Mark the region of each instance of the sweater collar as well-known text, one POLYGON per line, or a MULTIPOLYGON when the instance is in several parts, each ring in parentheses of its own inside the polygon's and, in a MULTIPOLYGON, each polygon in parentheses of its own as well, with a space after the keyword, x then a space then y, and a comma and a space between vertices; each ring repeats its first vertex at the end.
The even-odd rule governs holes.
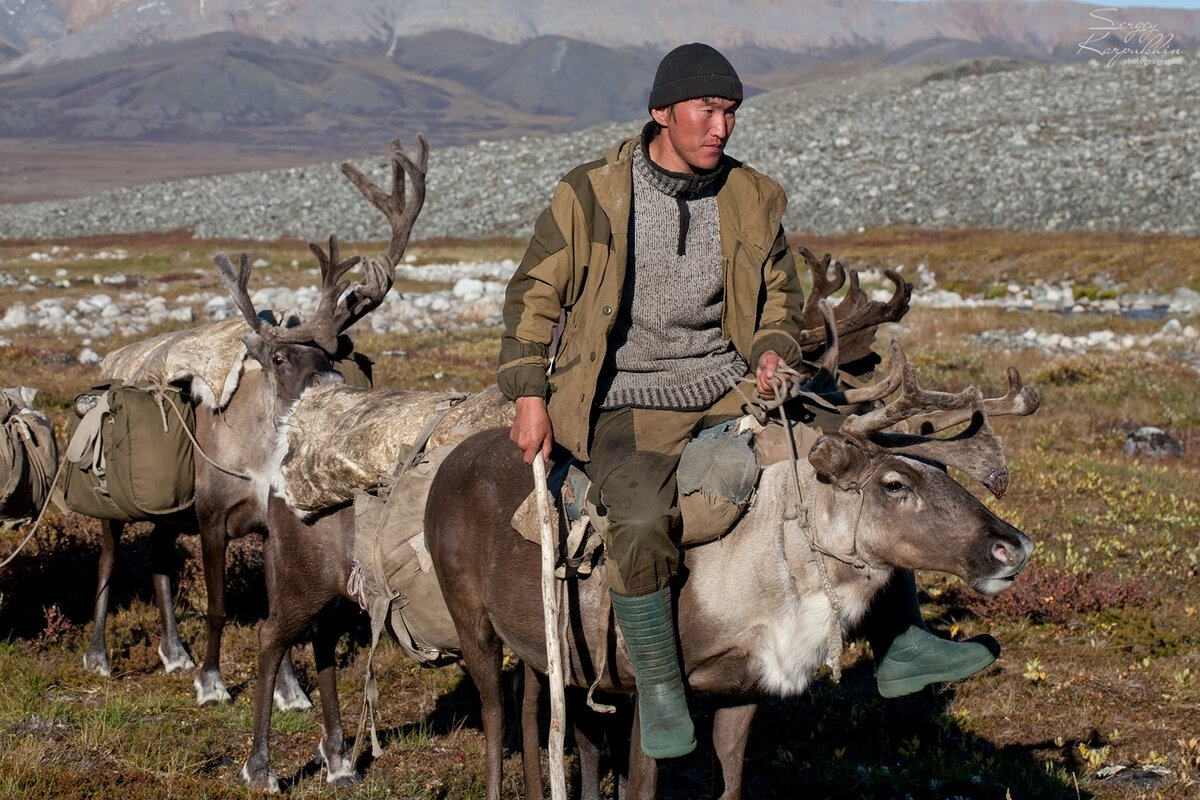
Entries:
POLYGON ((651 119, 643 129, 640 140, 633 156, 633 167, 654 187, 668 196, 685 199, 693 196, 712 184, 728 169, 728 161, 723 157, 714 169, 706 173, 674 172, 663 168, 652 160, 648 150, 649 144, 659 133, 659 126, 651 119))

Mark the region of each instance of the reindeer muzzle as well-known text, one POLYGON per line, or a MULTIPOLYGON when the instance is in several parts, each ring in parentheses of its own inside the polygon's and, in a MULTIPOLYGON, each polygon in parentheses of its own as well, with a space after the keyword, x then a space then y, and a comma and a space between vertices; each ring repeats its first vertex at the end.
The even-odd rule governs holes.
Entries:
POLYGON ((994 595, 1006 590, 1012 585, 1016 577, 1028 563, 1034 550, 1034 545, 1031 539, 1019 530, 998 520, 1001 527, 986 536, 981 544, 986 547, 987 551, 981 560, 981 570, 969 581, 974 589, 984 595, 994 595))

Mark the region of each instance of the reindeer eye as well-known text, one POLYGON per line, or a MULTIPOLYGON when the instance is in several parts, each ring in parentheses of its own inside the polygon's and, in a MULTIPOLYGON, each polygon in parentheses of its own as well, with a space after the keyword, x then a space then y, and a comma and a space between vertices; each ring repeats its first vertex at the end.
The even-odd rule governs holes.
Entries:
POLYGON ((279 353, 274 353, 272 359, 274 364, 278 366, 286 363, 286 358, 283 354, 279 353))
POLYGON ((892 474, 884 477, 881 482, 884 489, 889 495, 899 495, 908 492, 908 485, 896 475, 892 474))

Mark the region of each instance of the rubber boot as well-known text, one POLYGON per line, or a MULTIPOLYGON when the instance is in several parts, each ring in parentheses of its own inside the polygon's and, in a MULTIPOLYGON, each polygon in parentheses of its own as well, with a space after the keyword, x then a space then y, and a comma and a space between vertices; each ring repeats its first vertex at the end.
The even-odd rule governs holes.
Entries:
POLYGON ((688 710, 677 653, 670 587, 665 587, 651 594, 640 596, 622 596, 610 592, 615 616, 635 671, 642 751, 649 757, 659 759, 684 756, 696 748, 693 723, 688 710))
POLYGON ((915 582, 912 571, 902 570, 896 573, 889 584, 876 599, 866 621, 866 633, 876 657, 875 673, 879 693, 887 699, 915 693, 933 683, 957 681, 978 673, 993 663, 999 655, 1000 647, 994 638, 988 635, 977 636, 963 642, 954 642, 935 635, 926 628, 921 617, 915 582))

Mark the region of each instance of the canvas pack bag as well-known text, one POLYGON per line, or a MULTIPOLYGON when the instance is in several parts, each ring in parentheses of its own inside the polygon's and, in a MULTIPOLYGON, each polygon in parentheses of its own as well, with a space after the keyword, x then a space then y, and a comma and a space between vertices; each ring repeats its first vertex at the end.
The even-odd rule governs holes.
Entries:
POLYGON ((460 652, 459 641, 424 542, 424 504, 436 470, 453 444, 433 449, 397 479, 386 499, 361 491, 355 497, 354 579, 360 582, 355 593, 370 614, 373 628, 381 624, 419 664, 429 666, 439 666, 458 660, 460 652))
POLYGON ((74 512, 97 518, 130 522, 156 519, 190 509, 194 499, 194 470, 192 432, 194 428, 194 410, 188 399, 177 386, 144 386, 110 383, 100 384, 76 397, 70 427, 63 483, 66 506, 74 512))
POLYGON ((25 523, 37 515, 45 504, 51 490, 58 459, 57 444, 52 423, 43 413, 31 407, 36 391, 27 387, 0 390, 0 525, 15 526, 25 523))
MULTIPOLYGON (((352 572, 347 590, 370 615, 372 641, 366 664, 364 702, 352 762, 355 758, 368 727, 374 756, 382 754, 375 723, 378 692, 372 661, 383 631, 389 631, 402 648, 422 666, 435 667, 459 661, 462 652, 454 623, 442 594, 424 538, 424 508, 432 480, 440 463, 460 439, 455 440, 426 452, 420 460, 402 469, 385 497, 358 490, 354 500, 355 528, 352 572)), ((423 443, 413 447, 419 453, 423 443)))

